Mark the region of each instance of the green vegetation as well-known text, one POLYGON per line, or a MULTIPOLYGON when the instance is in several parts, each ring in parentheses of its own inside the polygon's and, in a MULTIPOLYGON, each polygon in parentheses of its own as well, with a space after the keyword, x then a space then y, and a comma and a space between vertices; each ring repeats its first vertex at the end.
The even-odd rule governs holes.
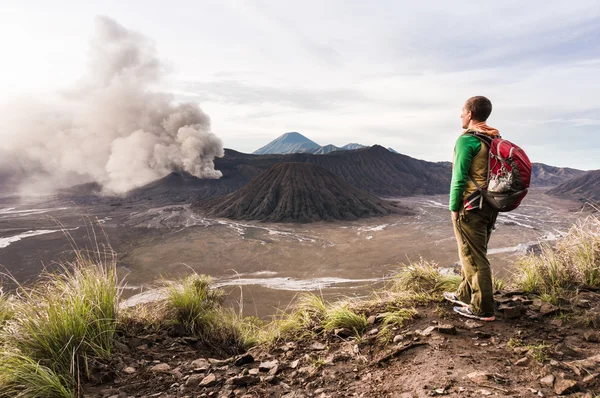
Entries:
POLYGON ((572 226, 566 235, 556 242, 554 247, 546 244, 542 245, 540 254, 531 254, 520 259, 517 264, 518 268, 514 281, 516 287, 530 293, 539 295, 543 300, 556 303, 559 297, 582 286, 600 287, 600 218, 596 215, 591 215, 572 226))
POLYGON ((108 359, 111 353, 114 335, 117 328, 117 314, 120 288, 116 275, 116 262, 114 257, 105 262, 93 260, 82 253, 78 253, 74 261, 63 265, 60 273, 43 274, 40 283, 30 289, 19 287, 17 299, 11 302, 12 309, 10 318, 0 331, 0 355, 3 359, 0 369, 0 397, 72 397, 76 395, 78 381, 87 376, 87 363, 90 358, 108 359))
POLYGON ((422 303, 443 300, 442 294, 446 291, 455 291, 460 283, 462 278, 458 275, 449 273, 441 273, 437 264, 433 262, 427 261, 421 258, 418 262, 404 265, 401 271, 394 279, 388 289, 392 292, 399 294, 401 299, 418 303, 422 303))
POLYGON ((358 314, 349 308, 349 303, 341 303, 330 307, 326 311, 325 319, 323 321, 323 327, 325 331, 332 331, 339 328, 345 328, 351 330, 355 335, 359 336, 365 332, 368 325, 366 317, 362 314, 358 314))
POLYGON ((207 276, 194 273, 181 281, 173 282, 167 282, 167 305, 174 310, 176 320, 184 325, 189 333, 200 338, 202 342, 217 351, 229 354, 238 354, 256 343, 255 333, 256 326, 254 322, 246 322, 241 315, 237 314, 233 309, 222 307, 222 301, 224 294, 223 290, 211 288, 211 279, 207 276))
POLYGON ((14 311, 11 301, 8 295, 4 294, 3 290, 0 287, 0 330, 5 322, 9 321, 13 317, 14 311))

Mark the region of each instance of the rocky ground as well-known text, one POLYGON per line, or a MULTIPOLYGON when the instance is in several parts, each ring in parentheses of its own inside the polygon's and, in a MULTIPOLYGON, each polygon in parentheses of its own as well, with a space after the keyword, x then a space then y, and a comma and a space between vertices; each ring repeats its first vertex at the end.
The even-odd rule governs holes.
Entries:
POLYGON ((111 364, 93 364, 93 381, 83 386, 83 396, 91 398, 166 397, 369 397, 484 396, 517 397, 571 396, 593 397, 600 393, 600 333, 596 328, 600 326, 600 292, 580 291, 572 300, 560 299, 556 306, 515 291, 498 293, 496 299, 499 305, 497 322, 482 323, 458 317, 449 303, 432 303, 418 307, 419 316, 387 339, 382 338, 379 312, 375 308, 369 315, 370 330, 360 338, 349 337, 349 331, 342 329, 328 335, 318 333, 296 341, 281 341, 269 349, 259 346, 244 354, 228 358, 218 358, 177 326, 158 332, 139 332, 121 337, 111 364))

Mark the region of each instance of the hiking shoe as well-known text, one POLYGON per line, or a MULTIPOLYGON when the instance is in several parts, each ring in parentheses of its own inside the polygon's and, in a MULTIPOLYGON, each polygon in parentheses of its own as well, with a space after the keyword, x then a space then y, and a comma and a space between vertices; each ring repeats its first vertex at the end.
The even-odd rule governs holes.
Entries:
POLYGON ((488 316, 490 317, 481 316, 477 315, 472 312, 468 306, 464 307, 454 307, 453 310, 458 314, 465 317, 482 321, 489 322, 496 320, 495 316, 488 316))
POLYGON ((454 293, 450 292, 444 292, 443 295, 444 299, 452 303, 456 304, 460 306, 468 306, 468 304, 459 300, 458 296, 454 293))

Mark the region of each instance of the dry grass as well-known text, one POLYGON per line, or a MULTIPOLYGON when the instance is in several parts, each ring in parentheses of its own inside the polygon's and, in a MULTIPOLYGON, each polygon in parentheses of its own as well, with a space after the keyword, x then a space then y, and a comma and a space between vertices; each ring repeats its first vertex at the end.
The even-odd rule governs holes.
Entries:
POLYGON ((554 247, 547 244, 542 245, 540 253, 527 255, 519 260, 517 264, 518 268, 514 280, 515 286, 529 293, 537 294, 549 301, 555 301, 558 297, 583 286, 600 287, 600 218, 596 215, 591 215, 573 225, 565 236, 557 241, 554 247))

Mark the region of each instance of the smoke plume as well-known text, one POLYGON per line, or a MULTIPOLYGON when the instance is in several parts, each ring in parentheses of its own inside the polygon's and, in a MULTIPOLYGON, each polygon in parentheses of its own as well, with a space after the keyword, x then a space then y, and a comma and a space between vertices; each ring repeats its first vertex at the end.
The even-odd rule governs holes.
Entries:
POLYGON ((3 122, 0 132, 0 176, 10 173, 13 180, 17 177, 28 191, 45 192, 84 182, 95 181, 101 184, 105 193, 119 194, 162 177, 174 170, 183 170, 202 178, 220 178, 222 173, 214 169, 213 158, 223 156, 223 142, 211 131, 210 118, 194 103, 175 103, 172 96, 151 90, 160 80, 163 70, 152 41, 121 26, 109 18, 97 17, 94 37, 90 43, 90 59, 87 74, 70 89, 56 96, 55 100, 45 102, 30 99, 14 102, 0 110, 0 118, 3 122))

